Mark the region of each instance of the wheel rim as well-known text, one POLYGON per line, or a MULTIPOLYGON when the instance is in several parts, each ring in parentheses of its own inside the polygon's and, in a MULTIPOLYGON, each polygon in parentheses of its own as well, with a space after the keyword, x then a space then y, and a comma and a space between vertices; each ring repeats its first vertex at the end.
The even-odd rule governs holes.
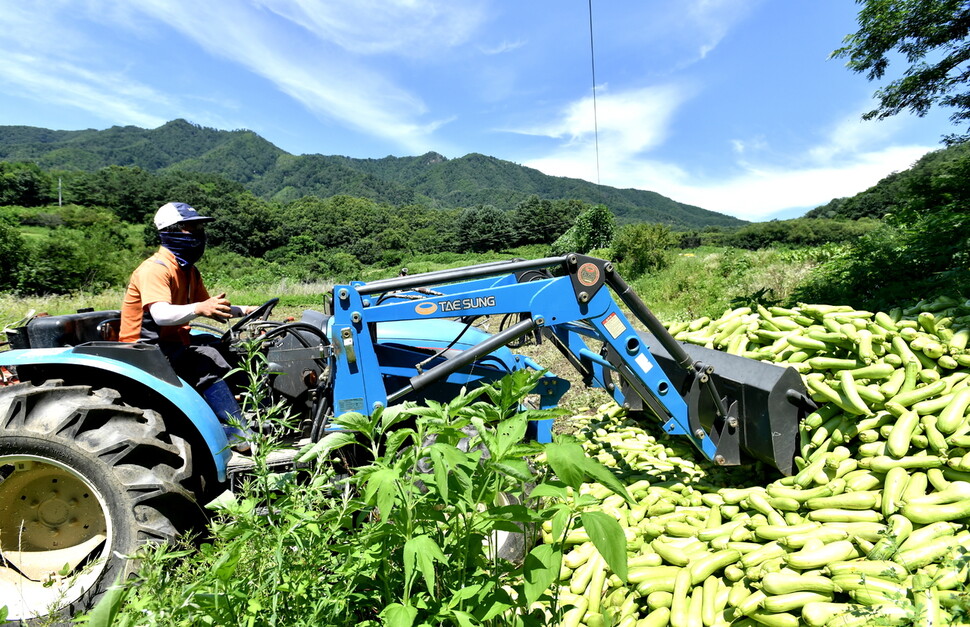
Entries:
POLYGON ((99 578, 110 555, 111 521, 105 500, 98 490, 82 474, 54 460, 37 455, 0 456, 0 597, 8 607, 9 619, 24 619, 48 613, 49 608, 66 606, 81 597, 99 578))

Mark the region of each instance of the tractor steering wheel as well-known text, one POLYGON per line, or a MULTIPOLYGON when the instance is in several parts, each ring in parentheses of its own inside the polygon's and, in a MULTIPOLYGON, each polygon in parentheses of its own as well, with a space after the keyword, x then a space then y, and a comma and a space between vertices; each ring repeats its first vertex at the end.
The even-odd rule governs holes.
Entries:
POLYGON ((220 341, 227 344, 231 342, 238 334, 240 330, 246 325, 256 319, 266 320, 274 307, 278 302, 280 298, 272 298, 261 305, 249 313, 243 316, 237 321, 227 330, 223 334, 220 341))

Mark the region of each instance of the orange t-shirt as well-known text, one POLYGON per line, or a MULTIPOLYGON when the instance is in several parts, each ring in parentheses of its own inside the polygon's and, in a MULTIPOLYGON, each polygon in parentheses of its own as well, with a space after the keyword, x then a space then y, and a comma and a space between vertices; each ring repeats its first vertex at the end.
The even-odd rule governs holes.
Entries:
POLYGON ((189 325, 160 326, 155 323, 148 309, 150 305, 160 302, 182 305, 207 300, 209 295, 202 281, 199 271, 193 266, 186 271, 179 267, 173 253, 161 246, 154 255, 142 262, 132 275, 124 297, 121 313, 121 325, 119 339, 125 342, 132 342, 143 339, 189 344, 189 325))

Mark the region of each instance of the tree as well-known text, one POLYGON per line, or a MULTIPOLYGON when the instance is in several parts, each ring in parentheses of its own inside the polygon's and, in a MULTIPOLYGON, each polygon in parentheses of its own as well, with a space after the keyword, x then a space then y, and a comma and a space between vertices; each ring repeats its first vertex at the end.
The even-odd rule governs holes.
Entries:
POLYGON ((67 197, 69 201, 88 206, 95 205, 111 209, 120 219, 134 223, 141 223, 161 205, 158 201, 157 176, 141 168, 121 166, 108 166, 93 173, 69 178, 67 186, 67 197))
POLYGON ((20 269, 27 257, 27 251, 23 240, 15 227, 6 224, 0 219, 0 259, 4 259, 0 266, 0 291, 10 290, 16 286, 20 269))
POLYGON ((518 204, 511 216, 517 234, 517 244, 548 244, 553 242, 570 227, 579 212, 575 204, 560 200, 556 201, 545 199, 540 199, 538 195, 533 194, 518 204))
POLYGON ((612 241, 616 231, 616 224, 615 217, 605 205, 596 205, 583 213, 577 219, 575 225, 575 240, 578 252, 584 254, 594 249, 607 248, 612 241))
POLYGON ((43 205, 51 200, 51 177, 34 163, 22 162, 0 162, 0 205, 18 205, 29 207, 43 205))
POLYGON ((639 223, 623 226, 612 241, 611 256, 620 266, 620 270, 626 277, 635 278, 655 270, 662 270, 670 264, 670 248, 675 244, 675 237, 666 225, 658 224, 639 223))
MULTIPOLYGON (((895 79, 875 93, 879 106, 863 115, 864 119, 883 119, 908 109, 920 116, 925 115, 934 104, 955 109, 950 119, 955 125, 970 122, 970 68, 966 65, 970 57, 970 5, 964 0, 856 0, 863 6, 858 15, 859 31, 844 38, 844 45, 832 53, 835 58, 848 58, 847 67, 858 73, 865 73, 869 81, 881 79, 885 75, 893 52, 901 53, 909 65, 902 78, 895 79)), ((956 143, 970 139, 970 134, 946 136, 946 143, 956 143)))
POLYGON ((458 242, 461 248, 474 252, 498 251, 508 247, 514 238, 514 227, 508 213, 490 205, 481 205, 477 207, 466 209, 459 214, 456 222, 458 242))

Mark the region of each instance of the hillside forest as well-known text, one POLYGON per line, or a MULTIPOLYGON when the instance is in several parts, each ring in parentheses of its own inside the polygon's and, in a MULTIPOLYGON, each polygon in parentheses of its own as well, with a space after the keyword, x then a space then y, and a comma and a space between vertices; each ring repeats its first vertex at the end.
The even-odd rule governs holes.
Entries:
POLYGON ((702 247, 754 250, 806 250, 818 261, 786 299, 810 302, 852 302, 854 306, 877 307, 928 298, 940 293, 970 293, 970 250, 966 209, 970 193, 970 147, 961 143, 926 155, 908 170, 892 174, 855 197, 836 199, 798 219, 726 226, 715 224, 687 229, 658 222, 622 223, 609 206, 572 199, 550 199, 531 194, 507 210, 488 204, 446 209, 417 202, 397 204, 348 195, 306 196, 290 200, 267 198, 220 174, 177 170, 151 171, 135 166, 106 166, 91 171, 46 169, 31 161, 0 161, 0 290, 11 294, 34 295, 92 292, 124 286, 133 267, 158 243, 149 219, 158 206, 172 200, 186 202, 217 220, 208 227, 209 251, 200 266, 217 280, 242 279, 250 283, 337 281, 389 275, 418 259, 447 259, 449 255, 497 253, 535 257, 572 251, 612 258, 629 279, 664 270, 675 256, 702 247))

